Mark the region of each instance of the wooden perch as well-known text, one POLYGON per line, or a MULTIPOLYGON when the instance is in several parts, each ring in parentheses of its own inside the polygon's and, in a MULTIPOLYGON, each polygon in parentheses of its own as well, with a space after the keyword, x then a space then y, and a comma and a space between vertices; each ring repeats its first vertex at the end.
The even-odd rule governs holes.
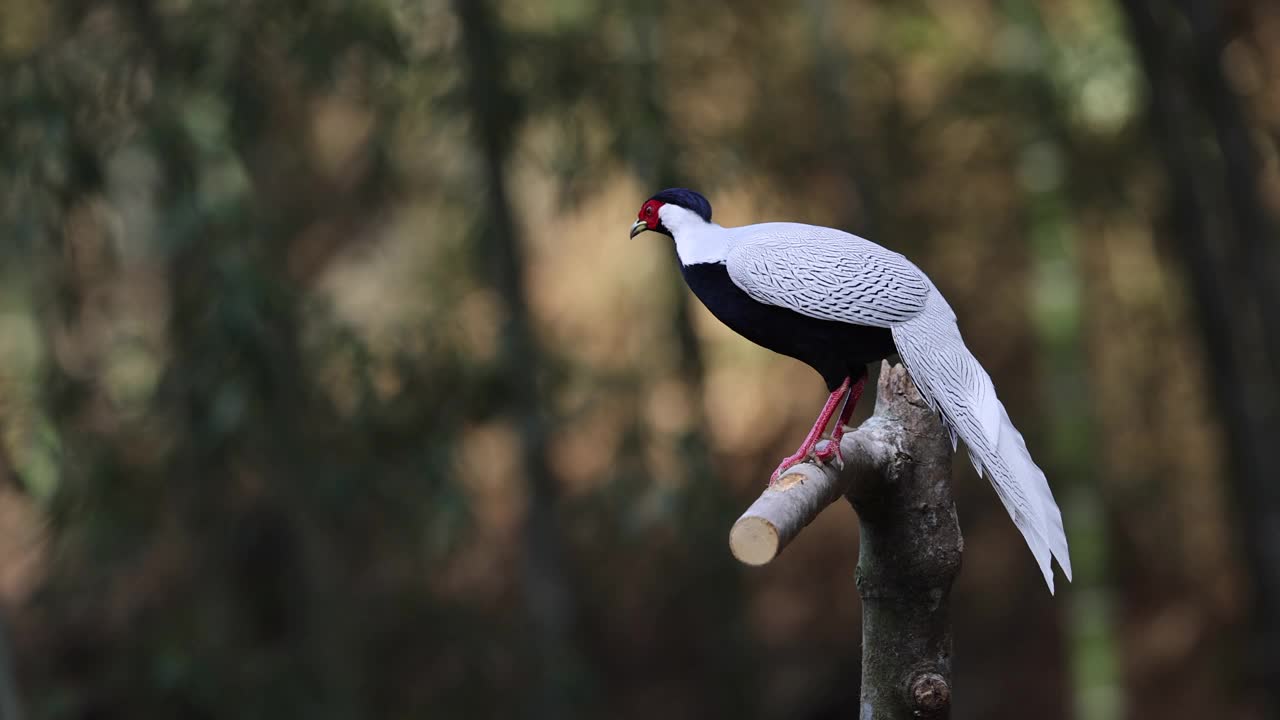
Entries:
POLYGON ((963 546, 950 487, 951 450, 948 434, 916 389, 904 367, 882 364, 874 416, 845 435, 840 446, 846 463, 842 469, 806 463, 796 466, 765 491, 739 519, 730 532, 730 549, 737 558, 748 565, 763 565, 777 556, 823 509, 843 495, 851 502, 860 517, 860 549, 856 580, 863 605, 862 705, 859 717, 874 720, 909 718, 944 718, 949 716, 951 635, 947 613, 950 588, 959 571, 963 546))

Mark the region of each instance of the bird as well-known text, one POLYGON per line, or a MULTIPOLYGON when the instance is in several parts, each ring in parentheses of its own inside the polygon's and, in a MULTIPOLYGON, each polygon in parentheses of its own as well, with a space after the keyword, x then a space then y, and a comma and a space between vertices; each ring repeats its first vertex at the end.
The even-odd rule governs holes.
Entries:
POLYGON ((1071 581, 1071 565, 1061 514, 1043 471, 1035 464, 1022 437, 997 396, 991 378, 964 342, 953 310, 929 277, 905 256, 840 229, 792 222, 770 222, 725 228, 713 222, 711 204, 702 194, 686 188, 667 188, 642 203, 629 237, 651 231, 672 238, 683 277, 690 290, 719 321, 755 344, 806 363, 822 376, 830 395, 798 451, 784 459, 771 476, 771 486, 791 466, 811 459, 821 464, 842 464, 840 439, 866 384, 867 364, 898 355, 924 398, 940 416, 949 432, 954 450, 961 439, 979 476, 986 476, 1031 550, 1052 594, 1054 590, 1053 559, 1071 581), (836 422, 828 442, 821 437, 834 415, 836 422))

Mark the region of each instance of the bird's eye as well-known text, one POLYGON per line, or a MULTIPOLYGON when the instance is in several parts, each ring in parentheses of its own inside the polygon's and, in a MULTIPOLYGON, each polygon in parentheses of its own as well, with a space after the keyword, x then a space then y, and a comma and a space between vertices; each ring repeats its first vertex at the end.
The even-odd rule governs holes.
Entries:
POLYGON ((653 207, 651 204, 650 206, 646 206, 645 210, 645 214, 648 216, 652 216, 653 214, 653 207))

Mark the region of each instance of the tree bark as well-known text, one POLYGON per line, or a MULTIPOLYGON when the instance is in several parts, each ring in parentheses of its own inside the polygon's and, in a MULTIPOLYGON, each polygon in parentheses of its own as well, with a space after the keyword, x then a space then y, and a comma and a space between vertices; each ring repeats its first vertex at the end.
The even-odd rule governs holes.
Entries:
POLYGON ((842 438, 843 469, 805 463, 797 466, 766 491, 736 523, 730 534, 730 548, 738 559, 753 566, 767 563, 831 502, 844 495, 858 512, 860 520, 860 549, 856 580, 863 607, 863 641, 860 719, 947 718, 950 710, 951 634, 948 612, 951 586, 960 569, 963 545, 950 486, 951 452, 948 433, 916 389, 904 366, 882 365, 874 416, 842 438))

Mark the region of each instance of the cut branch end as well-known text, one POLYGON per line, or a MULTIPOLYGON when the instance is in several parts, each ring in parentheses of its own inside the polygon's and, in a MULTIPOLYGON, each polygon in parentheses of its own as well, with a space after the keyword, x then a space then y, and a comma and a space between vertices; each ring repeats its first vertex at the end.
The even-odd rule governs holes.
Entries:
POLYGON ((780 536, 777 528, 766 518, 754 516, 744 516, 735 523, 730 532, 729 542, 731 551, 736 559, 745 564, 753 566, 760 566, 766 564, 776 557, 781 548, 780 536))

